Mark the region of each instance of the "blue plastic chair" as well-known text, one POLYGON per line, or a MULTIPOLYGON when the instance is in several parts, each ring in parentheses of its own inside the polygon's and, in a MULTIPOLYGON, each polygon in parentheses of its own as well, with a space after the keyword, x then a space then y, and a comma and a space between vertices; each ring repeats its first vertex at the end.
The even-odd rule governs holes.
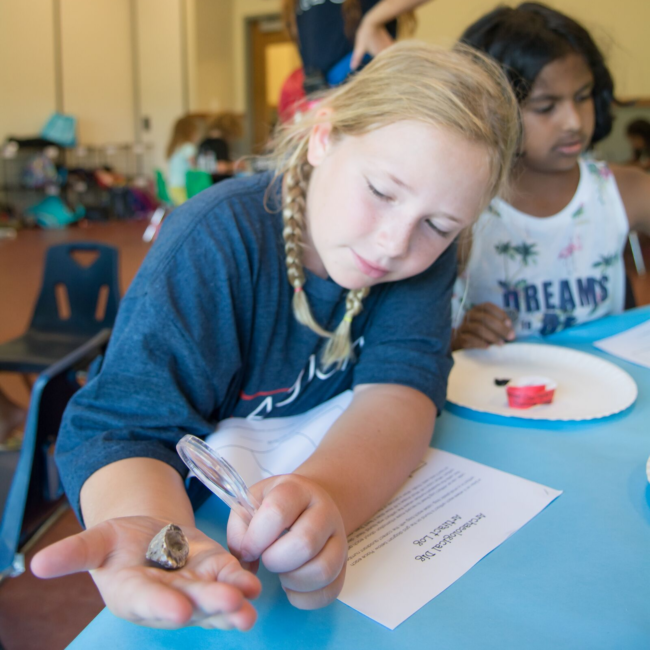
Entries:
POLYGON ((0 524, 0 578, 18 575, 24 571, 24 556, 18 551, 41 526, 64 502, 63 491, 57 470, 53 460, 53 449, 64 410, 69 400, 80 386, 77 380, 79 370, 85 370, 91 361, 103 352, 108 342, 111 331, 105 328, 66 357, 58 361, 39 375, 33 386, 22 446, 19 452, 6 452, 0 455, 4 475, 12 477, 8 490, 0 491, 0 508, 3 514, 0 524))
POLYGON ((0 345, 0 371, 27 373, 40 372, 71 353, 103 329, 112 328, 117 312, 120 296, 118 273, 118 251, 114 247, 92 242, 77 242, 52 246, 47 253, 42 285, 29 328, 22 336, 0 345), (82 266, 72 257, 76 251, 97 252, 97 258, 87 267, 82 266), (60 311, 57 292, 61 295, 64 289, 67 296, 69 315, 60 311))

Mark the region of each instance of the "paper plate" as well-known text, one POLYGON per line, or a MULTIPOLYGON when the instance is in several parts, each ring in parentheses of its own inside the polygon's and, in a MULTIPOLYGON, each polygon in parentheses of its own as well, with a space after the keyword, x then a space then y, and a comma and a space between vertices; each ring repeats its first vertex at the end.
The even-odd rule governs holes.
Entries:
POLYGON ((540 420, 587 420, 605 417, 620 412, 634 403, 638 393, 636 384, 630 375, 615 365, 596 356, 562 347, 542 344, 513 343, 502 346, 493 346, 485 350, 461 350, 453 353, 455 363, 449 379, 448 400, 457 405, 477 411, 504 416, 540 420), (495 386, 495 379, 512 379, 531 375, 546 376, 558 384, 552 403, 525 409, 515 409, 508 406, 505 386, 495 386))

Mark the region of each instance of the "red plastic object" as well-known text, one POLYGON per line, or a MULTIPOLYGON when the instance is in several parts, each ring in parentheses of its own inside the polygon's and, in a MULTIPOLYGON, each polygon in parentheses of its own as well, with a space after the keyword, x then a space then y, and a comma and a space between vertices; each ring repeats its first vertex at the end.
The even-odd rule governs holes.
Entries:
POLYGON ((512 383, 506 387, 506 391, 508 399, 508 403, 511 408, 524 409, 543 404, 548 404, 552 402, 556 387, 555 382, 541 377, 523 378, 512 383))

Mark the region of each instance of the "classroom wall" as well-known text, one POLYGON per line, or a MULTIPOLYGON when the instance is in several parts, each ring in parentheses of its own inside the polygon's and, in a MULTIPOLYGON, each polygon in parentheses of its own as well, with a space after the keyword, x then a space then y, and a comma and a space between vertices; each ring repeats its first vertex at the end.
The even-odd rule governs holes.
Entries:
MULTIPOLYGON (((0 141, 10 134, 35 135, 60 102, 62 110, 78 114, 81 140, 90 143, 130 141, 138 137, 155 145, 158 163, 174 119, 186 110, 201 112, 220 110, 246 111, 247 66, 246 19, 280 13, 281 0, 0 0, 0 141), (55 7, 60 6, 61 54, 62 75, 58 87, 55 66, 55 7), (150 116, 150 131, 143 130, 141 117, 150 116)), ((650 0, 547 0, 587 24, 609 56, 619 96, 650 98, 650 44, 645 33, 650 22, 650 0)), ((493 0, 433 0, 418 10, 419 25, 415 36, 427 41, 451 44, 469 22, 496 5, 493 0)))
POLYGON ((78 116, 78 139, 85 144, 101 144, 107 142, 129 142, 134 140, 133 88, 130 8, 128 0, 61 0, 61 23, 63 111, 78 116))
POLYGON ((8 135, 23 136, 38 132, 56 107, 55 82, 55 66, 53 58, 53 11, 52 0, 29 0, 31 11, 25 11, 25 0, 0 0, 0 142, 8 135))
POLYGON ((191 109, 197 112, 215 112, 234 109, 233 89, 234 79, 232 62, 233 44, 232 15, 232 2, 220 0, 194 0, 195 7, 194 11, 195 23, 192 30, 195 48, 193 69, 195 76, 196 89, 193 95, 191 109))
MULTIPOLYGON (((650 0, 544 0, 546 4, 574 17, 590 31, 606 55, 617 85, 617 93, 623 97, 650 97, 650 40, 647 35, 650 24, 650 0)), ((515 6, 520 2, 485 0, 435 0, 420 7, 417 12, 418 26, 415 37, 427 41, 449 44, 459 37, 465 27, 482 15, 499 4, 515 6)))
POLYGON ((137 92, 135 97, 137 104, 134 108, 135 129, 139 140, 151 147, 149 164, 155 168, 165 168, 165 150, 174 121, 187 110, 189 104, 186 74, 184 67, 185 60, 181 55, 183 44, 183 35, 180 27, 183 23, 185 8, 182 0, 137 0, 135 8, 135 37, 137 54, 135 71, 137 92))

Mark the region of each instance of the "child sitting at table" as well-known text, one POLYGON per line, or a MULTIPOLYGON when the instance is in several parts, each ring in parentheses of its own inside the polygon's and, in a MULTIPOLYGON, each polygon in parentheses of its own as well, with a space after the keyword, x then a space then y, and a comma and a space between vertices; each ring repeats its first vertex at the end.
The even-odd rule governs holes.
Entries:
POLYGON ((168 166, 169 193, 175 205, 180 205, 187 200, 186 179, 187 172, 196 166, 197 146, 202 138, 202 131, 198 119, 187 114, 176 121, 167 150, 168 166))
POLYGON ((520 102, 523 120, 523 142, 511 176, 511 194, 494 199, 473 227, 471 235, 461 248, 463 270, 455 289, 453 348, 485 347, 533 334, 550 334, 570 326, 623 310, 626 278, 622 254, 630 228, 650 232, 650 178, 637 169, 598 162, 587 155, 592 146, 610 132, 612 121, 613 82, 601 53, 587 31, 570 17, 538 3, 524 3, 515 8, 500 7, 484 16, 466 30, 461 40, 493 57, 502 65, 520 102))
POLYGON ((422 458, 432 435, 436 414, 443 407, 449 370, 450 302, 456 264, 455 237, 477 217, 507 178, 519 132, 516 101, 500 68, 484 57, 463 47, 448 51, 408 41, 387 49, 348 83, 326 95, 318 107, 280 133, 274 152, 275 172, 223 181, 173 212, 123 300, 103 367, 70 401, 58 438, 57 459, 70 502, 88 530, 41 551, 32 561, 32 570, 42 578, 89 570, 109 608, 119 616, 153 627, 200 626, 247 629, 255 622, 255 612, 249 601, 259 593, 261 583, 228 552, 197 529, 183 480, 187 472, 174 447, 186 433, 204 436, 214 431, 216 421, 231 417, 277 417, 303 413, 353 387, 352 403, 329 430, 318 448, 294 473, 265 479, 250 488, 261 505, 248 526, 232 511, 228 526, 229 549, 246 564, 261 561, 278 576, 291 603, 302 609, 322 608, 338 596, 345 577, 347 535, 367 520, 393 496, 422 458), (191 545, 186 567, 170 572, 148 566, 144 554, 152 537, 170 521, 182 527, 191 545))

